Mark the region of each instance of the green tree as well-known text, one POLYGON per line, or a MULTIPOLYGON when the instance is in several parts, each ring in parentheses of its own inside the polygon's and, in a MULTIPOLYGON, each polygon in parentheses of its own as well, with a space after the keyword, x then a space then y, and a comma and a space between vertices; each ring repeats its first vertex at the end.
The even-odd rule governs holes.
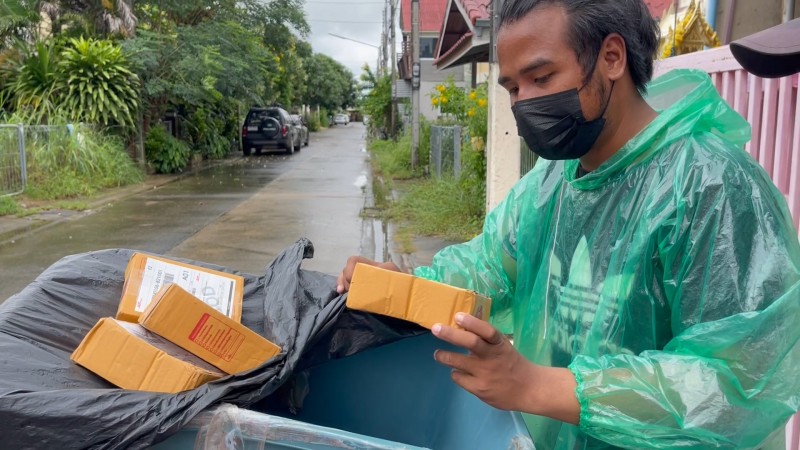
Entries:
POLYGON ((361 100, 361 111, 370 118, 369 127, 371 132, 379 132, 387 134, 391 136, 396 136, 397 130, 391 130, 391 115, 393 106, 391 92, 391 79, 389 75, 378 77, 371 70, 366 63, 362 68, 361 81, 360 88, 367 92, 361 100))
POLYGON ((88 34, 103 37, 129 37, 134 35, 138 21, 134 13, 133 0, 52 0, 48 1, 34 1, 28 2, 31 9, 46 16, 50 34, 55 35, 66 33, 71 36, 88 34))
POLYGON ((341 64, 326 55, 320 54, 315 54, 306 61, 308 77, 307 86, 307 93, 305 97, 305 103, 326 108, 331 111, 346 107, 354 103, 356 90, 355 83, 351 72, 341 64))
POLYGON ((0 0, 0 49, 9 47, 14 37, 19 37, 21 31, 37 21, 38 17, 35 11, 30 8, 20 0, 0 0))

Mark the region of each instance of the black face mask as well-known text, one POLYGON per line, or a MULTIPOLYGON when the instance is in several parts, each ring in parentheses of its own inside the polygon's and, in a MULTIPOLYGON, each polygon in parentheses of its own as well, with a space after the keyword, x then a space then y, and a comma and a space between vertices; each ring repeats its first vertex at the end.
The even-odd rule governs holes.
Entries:
POLYGON ((612 81, 610 92, 600 116, 595 120, 587 121, 583 115, 579 95, 579 89, 573 89, 558 93, 516 102, 512 107, 519 133, 531 150, 544 159, 555 160, 577 159, 585 155, 595 143, 602 131, 605 124, 604 115, 609 104, 614 85, 612 81))

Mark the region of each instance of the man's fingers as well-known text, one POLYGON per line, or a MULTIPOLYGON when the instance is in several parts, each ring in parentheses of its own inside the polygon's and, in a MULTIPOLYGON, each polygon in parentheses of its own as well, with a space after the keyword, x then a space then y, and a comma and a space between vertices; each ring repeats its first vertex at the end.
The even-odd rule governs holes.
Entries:
POLYGON ((455 320, 458 325, 480 337, 482 339, 489 344, 494 345, 499 345, 505 341, 505 337, 495 328, 487 322, 465 313, 457 313, 455 316, 455 320))
POLYGON ((440 324, 435 324, 432 328, 432 332, 437 338, 454 345, 468 350, 472 353, 481 354, 485 352, 488 344, 481 338, 473 332, 454 328, 440 324))
POLYGON ((376 265, 376 263, 360 256, 353 256, 348 258, 344 269, 337 279, 337 291, 340 295, 348 291, 350 283, 355 267, 359 263, 364 263, 372 265, 376 265))
POLYGON ((351 256, 347 261, 344 269, 338 277, 336 289, 338 294, 342 294, 349 291, 350 284, 356 265, 360 263, 400 272, 400 270, 393 262, 379 263, 360 256, 351 256))
POLYGON ((434 359, 441 364, 456 370, 466 373, 471 373, 473 361, 468 355, 441 350, 437 350, 434 354, 434 359))

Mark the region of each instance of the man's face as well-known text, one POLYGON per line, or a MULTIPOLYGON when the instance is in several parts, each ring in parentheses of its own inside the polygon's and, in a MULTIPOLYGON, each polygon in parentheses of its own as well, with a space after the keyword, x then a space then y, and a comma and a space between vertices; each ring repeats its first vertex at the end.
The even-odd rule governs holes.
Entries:
MULTIPOLYGON (((518 101, 544 96, 583 87, 585 78, 584 73, 575 53, 568 40, 569 20, 563 8, 555 5, 549 5, 536 8, 517 21, 503 26, 498 35, 497 45, 499 69, 499 83, 509 92, 512 105, 518 101)), ((594 119, 600 114, 605 90, 601 80, 597 77, 592 77, 592 81, 579 94, 584 115, 588 119, 594 119)))

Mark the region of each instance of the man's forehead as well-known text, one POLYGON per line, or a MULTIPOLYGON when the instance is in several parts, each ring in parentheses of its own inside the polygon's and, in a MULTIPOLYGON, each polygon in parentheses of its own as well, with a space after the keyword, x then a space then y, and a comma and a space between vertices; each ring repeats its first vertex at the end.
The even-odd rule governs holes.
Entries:
POLYGON ((517 20, 502 25, 498 34, 498 45, 508 45, 515 47, 517 51, 526 50, 538 53, 547 51, 554 48, 560 49, 566 45, 568 21, 565 10, 561 7, 553 6, 541 6, 534 9, 517 20))

